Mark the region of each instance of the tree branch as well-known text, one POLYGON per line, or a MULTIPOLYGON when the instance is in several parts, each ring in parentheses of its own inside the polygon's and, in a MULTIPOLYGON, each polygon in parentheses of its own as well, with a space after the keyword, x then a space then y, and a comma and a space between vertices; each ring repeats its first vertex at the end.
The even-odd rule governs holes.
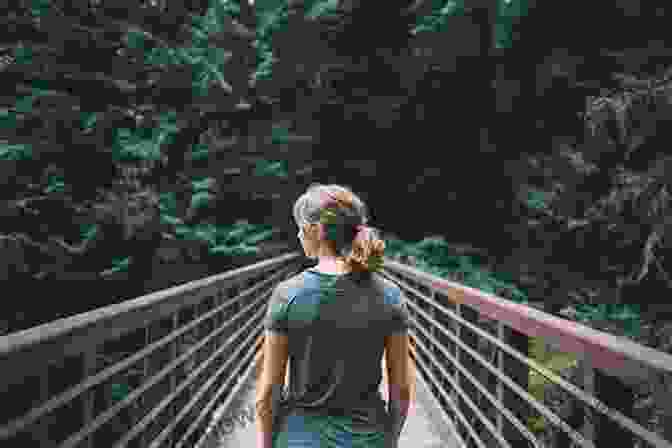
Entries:
POLYGON ((644 277, 648 274, 650 264, 655 258, 653 252, 653 247, 661 240, 661 235, 658 230, 654 230, 649 236, 646 241, 643 253, 644 257, 644 262, 642 267, 637 277, 631 282, 637 283, 641 282, 644 277))
POLYGON ((423 15, 428 12, 431 8, 431 3, 426 0, 414 0, 412 4, 408 7, 402 10, 402 15, 409 15, 414 14, 423 15))
POLYGON ((661 264, 659 258, 661 257, 654 257, 653 260, 655 263, 663 279, 669 288, 672 289, 672 280, 661 264))

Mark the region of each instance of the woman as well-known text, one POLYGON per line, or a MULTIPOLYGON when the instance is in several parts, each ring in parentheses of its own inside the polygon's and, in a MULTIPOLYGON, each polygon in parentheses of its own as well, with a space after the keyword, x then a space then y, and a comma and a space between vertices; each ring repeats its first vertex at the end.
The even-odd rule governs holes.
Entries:
POLYGON ((408 358, 408 314, 402 292, 395 284, 374 272, 380 268, 385 245, 375 230, 365 225, 368 219, 366 207, 352 191, 342 186, 314 184, 295 202, 293 211, 303 249, 307 256, 320 261, 316 266, 280 283, 272 294, 264 322, 265 332, 263 365, 256 392, 256 408, 258 427, 258 448, 395 448, 408 412, 413 381, 408 358), (389 406, 388 411, 379 392, 382 375, 381 363, 384 352, 387 370, 389 406), (289 384, 287 390, 283 387, 288 359, 289 363, 289 384))

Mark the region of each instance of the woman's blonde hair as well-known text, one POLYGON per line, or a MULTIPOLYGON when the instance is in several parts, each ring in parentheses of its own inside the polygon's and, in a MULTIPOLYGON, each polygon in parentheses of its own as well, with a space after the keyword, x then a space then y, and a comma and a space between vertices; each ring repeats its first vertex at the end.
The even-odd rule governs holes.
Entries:
POLYGON ((308 187, 307 191, 298 198, 293 207, 293 216, 296 223, 301 229, 308 225, 307 234, 312 240, 325 245, 337 256, 344 258, 346 265, 354 271, 378 271, 382 266, 385 245, 377 229, 365 225, 369 219, 367 207, 361 199, 348 187, 332 184, 328 185, 313 183, 308 187), (322 224, 323 234, 318 233, 318 224, 322 224), (359 226, 364 226, 360 231, 359 226))

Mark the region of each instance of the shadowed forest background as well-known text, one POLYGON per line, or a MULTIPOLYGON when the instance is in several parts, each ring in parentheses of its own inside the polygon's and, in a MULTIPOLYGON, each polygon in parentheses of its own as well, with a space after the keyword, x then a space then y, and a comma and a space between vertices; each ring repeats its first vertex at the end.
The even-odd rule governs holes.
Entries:
POLYGON ((672 80, 668 1, 596 0, 568 7, 567 2, 527 0, 393 0, 382 2, 359 0, 257 0, 253 5, 232 0, 7 0, 0 7, 0 269, 3 285, 0 334, 16 331, 250 263, 300 247, 290 207, 311 182, 346 184, 362 196, 372 209, 371 225, 385 231, 389 255, 441 276, 672 352, 670 227, 672 80))

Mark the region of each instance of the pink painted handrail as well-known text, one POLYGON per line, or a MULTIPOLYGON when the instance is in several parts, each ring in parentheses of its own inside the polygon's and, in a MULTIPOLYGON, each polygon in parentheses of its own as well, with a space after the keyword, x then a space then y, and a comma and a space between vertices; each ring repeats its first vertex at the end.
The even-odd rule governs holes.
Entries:
POLYGON ((672 355, 647 347, 627 339, 596 330, 572 321, 556 317, 534 308, 512 302, 498 297, 421 271, 415 268, 386 258, 384 262, 384 269, 409 277, 447 297, 451 301, 469 306, 488 318, 499 321, 516 330, 531 337, 541 337, 546 342, 565 352, 570 352, 590 362, 592 366, 630 383, 635 383, 648 379, 652 369, 660 373, 672 374, 672 355))

